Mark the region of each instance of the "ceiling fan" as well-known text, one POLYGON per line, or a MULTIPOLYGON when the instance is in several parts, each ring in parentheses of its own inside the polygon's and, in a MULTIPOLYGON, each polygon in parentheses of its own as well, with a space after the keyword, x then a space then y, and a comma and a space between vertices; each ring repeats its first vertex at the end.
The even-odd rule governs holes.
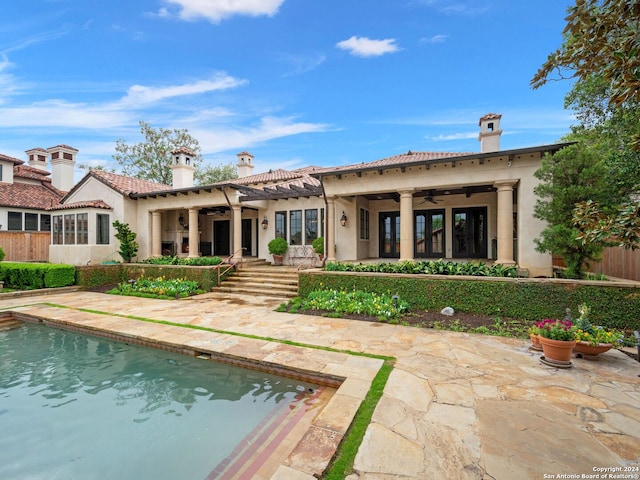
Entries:
POLYGON ((422 203, 420 204, 423 204, 427 202, 432 202, 430 203, 436 204, 440 202, 442 200, 438 200, 434 198, 433 191, 430 191, 424 198, 422 203))

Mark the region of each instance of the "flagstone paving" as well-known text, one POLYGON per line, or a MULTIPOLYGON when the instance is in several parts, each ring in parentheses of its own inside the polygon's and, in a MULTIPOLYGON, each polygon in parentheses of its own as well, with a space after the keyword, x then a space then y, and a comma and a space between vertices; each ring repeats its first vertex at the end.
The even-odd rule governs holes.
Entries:
MULTIPOLYGON (((81 322, 89 315, 74 309, 80 308, 113 314, 96 320, 103 327, 126 329, 133 335, 146 335, 150 328, 156 328, 158 340, 174 342, 180 326, 170 328, 115 316, 134 316, 213 328, 218 330, 341 350, 394 357, 396 362, 356 457, 353 472, 347 480, 441 479, 640 478, 640 363, 618 351, 608 351, 597 361, 573 359, 573 369, 557 369, 540 364, 539 353, 530 351, 524 340, 439 331, 350 320, 287 314, 272 311, 277 305, 267 297, 240 298, 214 293, 177 301, 161 301, 84 292, 73 292, 49 295, 12 298, 0 297, 0 309, 81 322), (36 304, 45 303, 70 307, 66 309, 36 304)), ((307 433, 307 444, 314 441, 319 453, 296 448, 273 475, 272 479, 311 480, 341 436, 327 437, 325 432, 344 432, 381 362, 334 352, 304 349, 262 340, 252 340, 228 334, 217 334, 214 340, 203 340, 197 329, 179 333, 186 344, 204 342, 222 352, 240 356, 260 354, 260 360, 348 378, 307 433)))

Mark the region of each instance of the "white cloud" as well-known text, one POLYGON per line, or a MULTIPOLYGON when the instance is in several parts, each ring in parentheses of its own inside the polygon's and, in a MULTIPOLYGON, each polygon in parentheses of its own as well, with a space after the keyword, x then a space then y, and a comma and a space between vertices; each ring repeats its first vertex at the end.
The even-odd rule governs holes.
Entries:
MULTIPOLYGON (((218 23, 225 19, 236 15, 253 16, 272 16, 277 13, 284 0, 165 0, 170 5, 177 6, 179 9, 177 16, 181 19, 190 21, 202 18, 206 19, 214 23, 218 23)), ((157 14, 162 17, 172 16, 170 10, 166 8, 161 8, 157 14)))
POLYGON ((117 104, 121 106, 130 105, 134 107, 158 102, 170 98, 200 94, 214 91, 231 89, 246 84, 246 80, 237 79, 224 73, 219 73, 214 78, 207 80, 200 80, 192 83, 155 88, 141 85, 134 85, 128 89, 127 95, 120 100, 117 104))
POLYGON ((376 40, 363 37, 352 36, 350 39, 338 42, 335 47, 349 51, 352 55, 364 57, 379 56, 388 53, 393 53, 400 50, 395 39, 376 40))
POLYGON ((438 43, 443 43, 449 36, 450 35, 439 34, 429 37, 425 37, 421 39, 422 44, 423 43, 429 43, 433 44, 438 43))
POLYGON ((433 137, 428 136, 424 138, 432 141, 452 141, 469 139, 473 139, 478 137, 478 132, 463 132, 459 133, 447 134, 443 134, 433 137))
POLYGON ((86 128, 90 129, 103 128, 112 128, 133 121, 131 114, 125 111, 114 110, 98 106, 92 106, 82 103, 71 103, 61 100, 48 100, 50 101, 36 103, 26 106, 0 108, 0 126, 13 128, 20 127, 45 127, 86 128))
POLYGON ((326 59, 325 54, 307 55, 282 54, 277 57, 285 63, 291 65, 291 70, 283 75, 286 76, 290 76, 301 75, 313 70, 321 65, 326 59))
POLYGON ((190 129, 190 133, 199 140, 203 153, 212 153, 224 151, 231 149, 246 149, 273 139, 291 136, 306 133, 314 133, 327 131, 330 126, 323 124, 298 122, 292 117, 273 117, 262 117, 256 126, 224 128, 190 129))

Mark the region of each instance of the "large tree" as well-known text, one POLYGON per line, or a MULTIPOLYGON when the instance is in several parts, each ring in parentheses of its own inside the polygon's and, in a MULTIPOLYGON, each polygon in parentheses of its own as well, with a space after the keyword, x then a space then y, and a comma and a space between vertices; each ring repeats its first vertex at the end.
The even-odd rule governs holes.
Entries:
POLYGON ((574 87, 565 100, 565 105, 575 111, 579 124, 572 129, 573 133, 593 139, 587 146, 603 164, 609 195, 602 198, 584 197, 579 200, 572 219, 573 228, 578 231, 577 237, 583 246, 595 245, 619 244, 632 249, 640 244, 636 223, 630 213, 637 211, 637 201, 640 188, 640 0, 576 0, 574 5, 569 7, 562 46, 550 55, 531 81, 532 88, 538 88, 553 79, 575 78, 574 87))
POLYGON ((198 140, 191 136, 187 129, 172 129, 154 128, 144 121, 139 121, 141 132, 144 137, 144 141, 130 146, 124 139, 117 139, 115 149, 117 153, 112 156, 119 163, 123 175, 164 184, 171 185, 173 174, 171 167, 172 161, 171 151, 181 148, 186 148, 195 154, 191 165, 195 167, 194 176, 195 183, 202 185, 237 178, 237 169, 232 163, 215 166, 202 164, 201 151, 198 140))
MULTIPOLYGON (((580 141, 561 150, 554 155, 545 157, 540 168, 535 175, 542 182, 534 189, 538 198, 534 211, 535 216, 547 222, 547 226, 541 233, 541 237, 535 240, 539 251, 560 255, 566 263, 566 276, 572 278, 581 278, 583 274, 583 266, 585 262, 598 260, 603 248, 603 244, 581 242, 578 238, 581 232, 575 227, 573 220, 574 205, 584 199, 589 198, 601 201, 607 197, 606 167, 586 141, 580 141)), ((565 140, 580 140, 576 134, 570 136, 565 140)))
POLYGON ((228 163, 226 164, 222 164, 215 166, 208 165, 196 171, 194 175, 196 183, 200 185, 209 185, 223 181, 238 178, 238 171, 236 166, 232 163, 228 163))
POLYGON ((191 150, 195 155, 192 164, 197 170, 202 160, 199 143, 195 138, 190 135, 186 129, 172 129, 154 128, 144 121, 139 121, 140 128, 145 141, 130 146, 122 139, 117 139, 115 149, 117 153, 112 156, 119 163, 123 175, 169 185, 172 185, 172 172, 171 167, 172 161, 171 152, 181 147, 191 150))
POLYGON ((556 72, 559 78, 576 78, 579 83, 594 74, 600 75, 609 86, 609 102, 618 105, 630 100, 640 102, 640 0, 576 0, 575 5, 569 8, 564 31, 564 41, 561 47, 549 55, 547 60, 540 68, 531 81, 532 88, 538 88, 551 79, 552 72, 556 72))

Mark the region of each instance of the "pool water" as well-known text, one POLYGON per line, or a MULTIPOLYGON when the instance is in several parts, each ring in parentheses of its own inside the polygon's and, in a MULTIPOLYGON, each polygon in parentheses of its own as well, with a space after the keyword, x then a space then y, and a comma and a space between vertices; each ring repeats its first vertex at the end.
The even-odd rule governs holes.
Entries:
POLYGON ((214 471, 243 442, 249 442, 257 428, 303 402, 318 387, 308 383, 210 361, 122 343, 34 324, 21 324, 0 332, 0 479, 163 479, 180 480, 216 478, 214 471))

